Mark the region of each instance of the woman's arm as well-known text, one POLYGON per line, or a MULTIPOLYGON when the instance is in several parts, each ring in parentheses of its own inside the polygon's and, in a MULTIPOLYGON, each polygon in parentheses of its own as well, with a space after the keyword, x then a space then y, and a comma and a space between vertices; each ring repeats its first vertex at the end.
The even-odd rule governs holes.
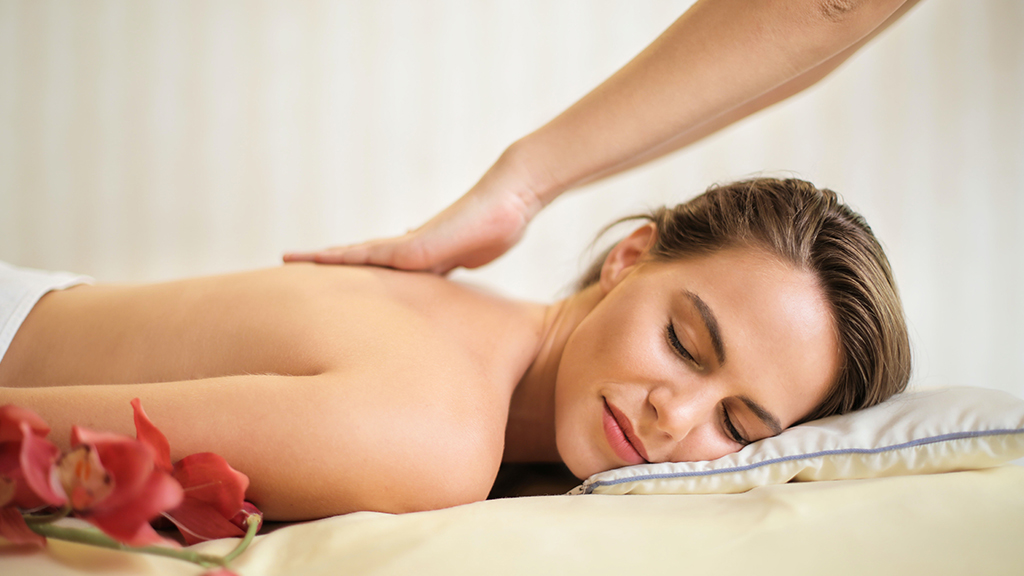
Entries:
POLYGON ((308 254, 292 254, 285 259, 354 264, 367 264, 445 272, 457 266, 476 267, 491 261, 516 243, 535 214, 567 190, 641 164, 689 144, 733 122, 796 93, 818 81, 915 4, 915 0, 700 0, 632 61, 552 121, 513 144, 468 193, 418 229, 403 236, 308 254))
MULTIPOLYGON (((254 502, 270 520, 302 520, 362 510, 405 512, 445 507, 485 499, 500 461, 501 450, 482 446, 478 434, 460 427, 464 422, 453 423, 451 415, 458 402, 442 405, 409 391, 406 404, 380 389, 388 387, 377 378, 329 373, 313 376, 244 375, 175 382, 23 388, 0 388, 0 405, 15 404, 39 414, 52 428, 49 439, 66 452, 73 425, 135 437, 131 400, 139 397, 149 417, 170 442, 172 461, 197 452, 216 452, 251 479, 246 498, 254 502), (483 456, 483 447, 496 454, 491 460, 483 456)), ((466 426, 473 425, 472 418, 464 418, 466 426)))

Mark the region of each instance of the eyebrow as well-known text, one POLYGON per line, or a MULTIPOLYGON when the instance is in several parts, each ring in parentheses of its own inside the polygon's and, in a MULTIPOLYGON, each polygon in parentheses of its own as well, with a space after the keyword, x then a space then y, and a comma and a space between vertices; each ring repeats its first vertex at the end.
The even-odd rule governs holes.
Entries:
POLYGON ((747 396, 739 396, 739 399, 772 431, 773 435, 781 434, 782 428, 778 419, 770 412, 765 408, 747 396))
POLYGON ((691 301, 699 313, 710 336, 718 361, 719 365, 724 364, 726 357, 723 343, 717 319, 708 306, 697 294, 687 290, 683 292, 691 301))

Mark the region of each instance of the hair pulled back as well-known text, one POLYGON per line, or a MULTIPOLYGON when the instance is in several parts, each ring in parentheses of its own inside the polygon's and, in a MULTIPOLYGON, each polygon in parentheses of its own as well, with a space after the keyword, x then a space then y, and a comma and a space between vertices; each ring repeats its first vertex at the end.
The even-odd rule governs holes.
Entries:
MULTIPOLYGON (((656 225, 656 239, 647 257, 662 261, 709 254, 728 247, 745 246, 760 248, 794 266, 814 273, 830 306, 842 354, 838 376, 821 404, 801 421, 807 421, 872 406, 905 389, 911 372, 911 352, 903 311, 887 257, 864 218, 842 203, 835 192, 798 179, 758 178, 713 186, 697 197, 671 208, 661 207, 648 214, 626 217, 609 226, 635 219, 645 219, 656 225)), ((598 281, 606 254, 593 263, 577 285, 581 289, 598 281)))

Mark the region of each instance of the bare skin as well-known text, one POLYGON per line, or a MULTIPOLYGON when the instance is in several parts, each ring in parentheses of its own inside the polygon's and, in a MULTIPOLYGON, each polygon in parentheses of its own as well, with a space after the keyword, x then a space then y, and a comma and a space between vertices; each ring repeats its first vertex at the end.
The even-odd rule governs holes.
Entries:
POLYGON ((443 273, 459 266, 474 268, 490 262, 517 243, 536 214, 563 193, 665 156, 818 83, 910 10, 919 0, 758 0, 699 0, 648 47, 596 88, 551 121, 511 144, 479 181, 457 201, 419 227, 403 235, 312 252, 287 254, 284 260, 347 264, 366 264, 443 273))
POLYGON ((605 403, 616 405, 618 427, 629 428, 629 443, 650 461, 710 459, 738 450, 743 444, 777 433, 740 399, 749 397, 772 414, 781 429, 793 424, 820 402, 840 363, 831 319, 814 277, 753 249, 734 249, 678 262, 657 262, 646 259, 654 228, 646 225, 618 245, 606 260, 600 283, 548 306, 509 300, 427 274, 372 268, 294 264, 267 270, 143 286, 83 286, 45 295, 29 315, 0 364, 0 404, 13 403, 35 410, 53 427, 52 439, 65 449, 71 424, 128 434, 134 431, 129 401, 136 396, 170 441, 173 460, 201 450, 219 453, 252 480, 248 497, 275 521, 314 518, 360 510, 402 512, 445 507, 485 499, 502 461, 564 461, 578 477, 636 462, 609 431, 605 403), (692 295, 698 293, 718 318, 728 361, 711 360, 711 336, 693 306, 692 295), (688 360, 664 339, 668 317, 694 361, 688 360))
POLYGON ((201 450, 219 453, 252 480, 249 496, 272 519, 301 519, 367 509, 398 512, 441 507, 485 498, 501 460, 505 421, 512 391, 532 361, 543 330, 545 307, 509 301, 435 277, 370 268, 328 267, 302 264, 246 273, 143 286, 82 286, 46 295, 27 318, 0 365, 0 386, 22 388, 1 390, 0 403, 18 403, 36 411, 53 426, 52 439, 66 444, 71 424, 134 434, 129 400, 140 396, 147 413, 169 438, 173 460, 201 450), (422 485, 439 485, 443 490, 422 491, 422 485))

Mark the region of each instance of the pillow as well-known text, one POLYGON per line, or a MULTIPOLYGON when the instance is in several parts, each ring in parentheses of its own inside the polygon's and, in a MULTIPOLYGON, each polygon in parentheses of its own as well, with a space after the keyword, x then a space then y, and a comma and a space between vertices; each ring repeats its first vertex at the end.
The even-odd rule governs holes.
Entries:
POLYGON ((874 407, 845 415, 829 417, 790 428, 778 435, 754 443, 737 452, 712 461, 644 464, 598 473, 588 478, 569 494, 658 494, 675 493, 694 494, 743 492, 762 485, 799 481, 854 479, 902 475, 936 473, 992 467, 1024 456, 1024 401, 1006 392, 972 387, 960 387, 906 392, 874 407))

